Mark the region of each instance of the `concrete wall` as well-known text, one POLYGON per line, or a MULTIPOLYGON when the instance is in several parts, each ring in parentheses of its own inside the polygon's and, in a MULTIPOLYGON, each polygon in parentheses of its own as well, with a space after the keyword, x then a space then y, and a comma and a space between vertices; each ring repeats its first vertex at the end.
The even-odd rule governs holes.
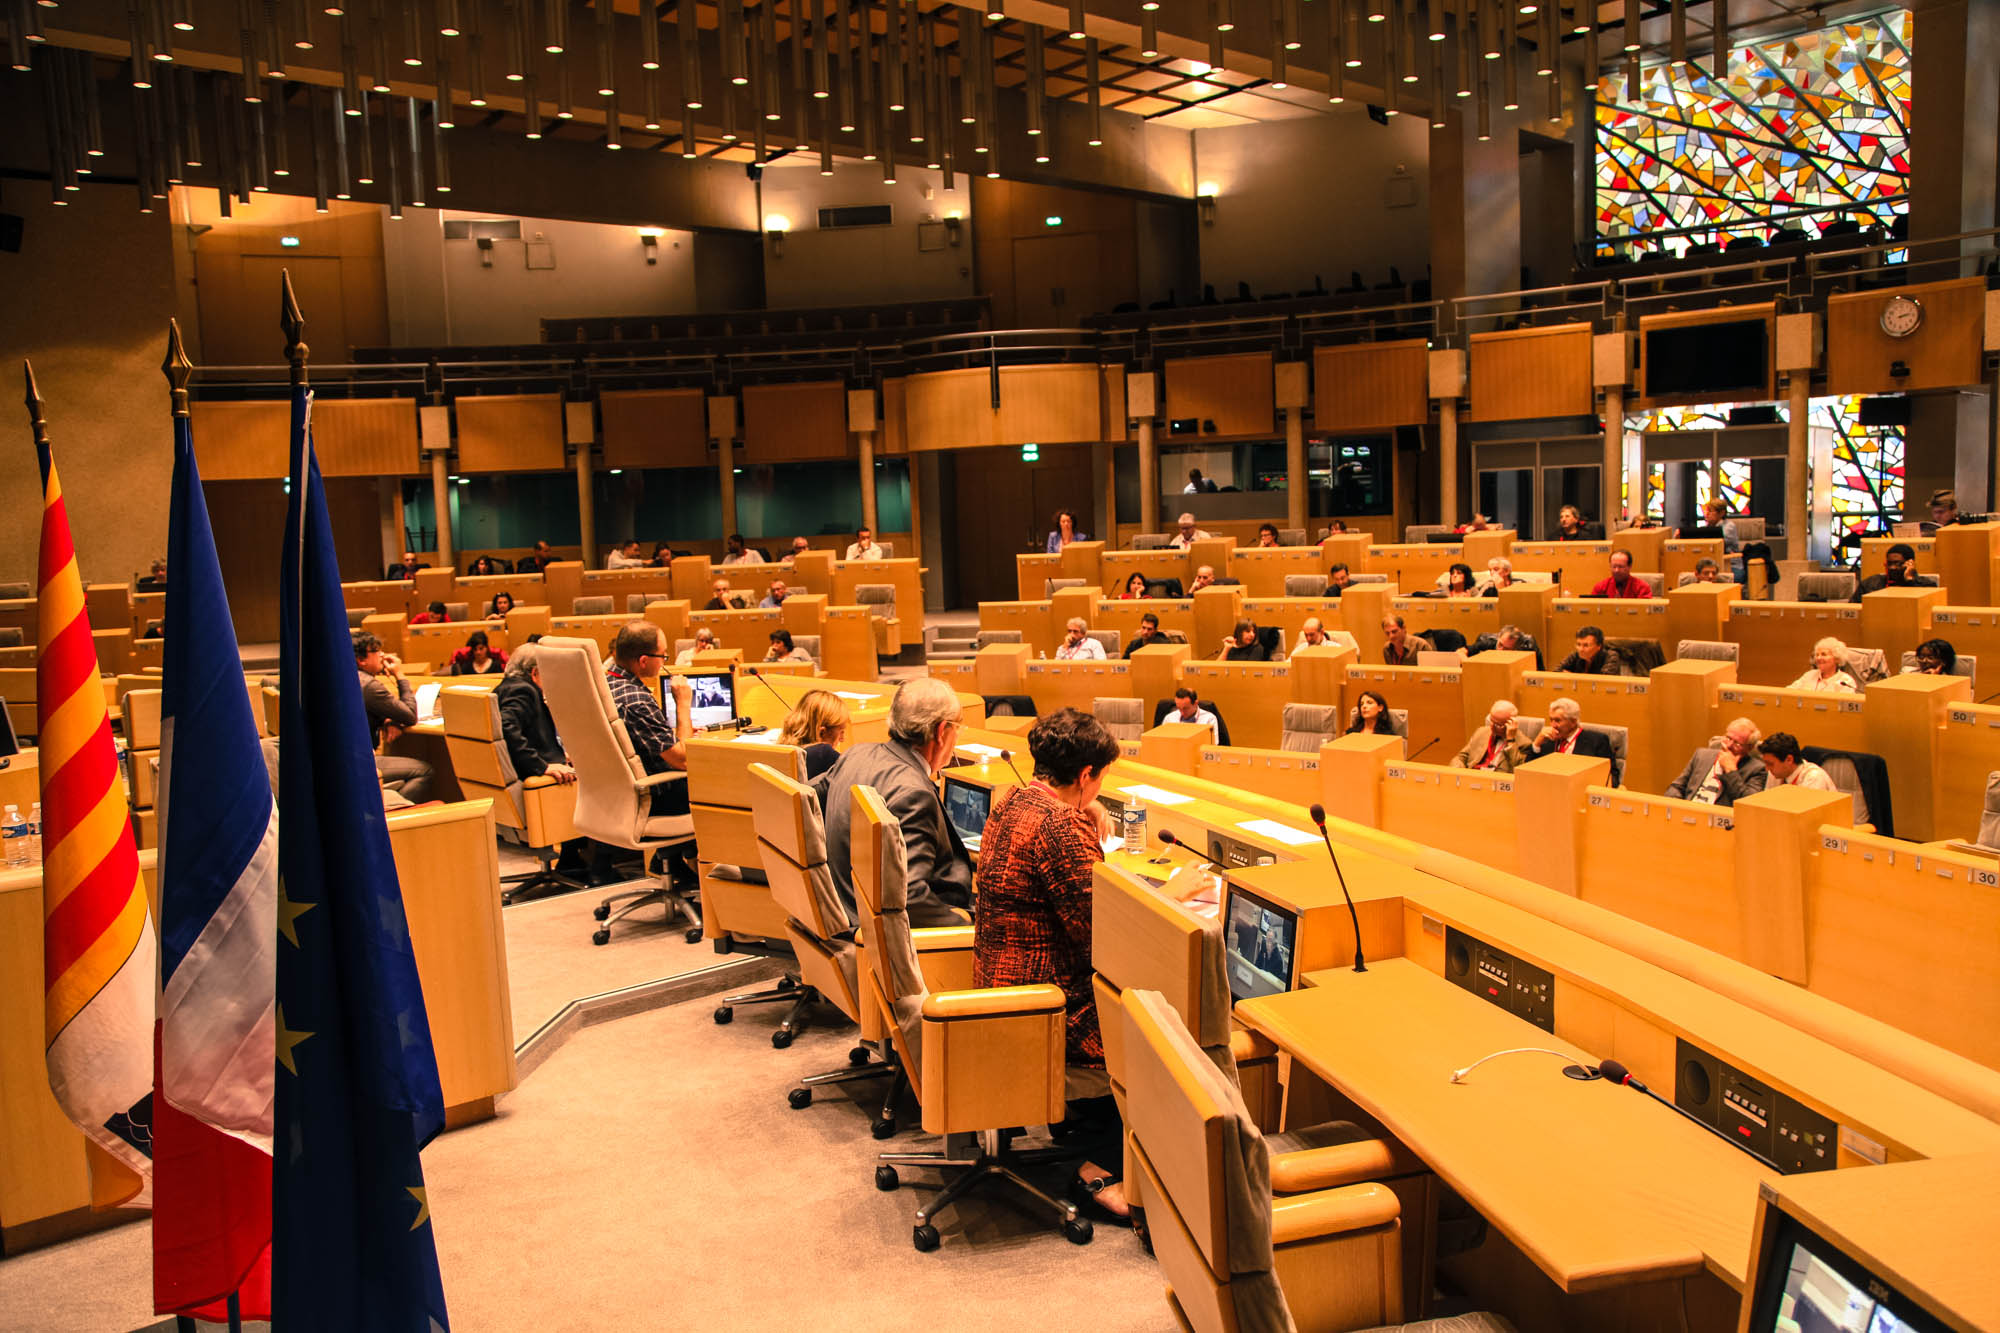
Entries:
POLYGON ((954 190, 943 190, 941 172, 902 166, 896 186, 885 185, 879 164, 836 164, 833 177, 820 176, 816 158, 800 165, 774 164, 766 169, 762 184, 763 215, 786 217, 790 226, 780 250, 766 241, 764 269, 766 306, 774 309, 956 298, 974 294, 971 240, 972 202, 969 178, 958 174, 954 190), (816 221, 821 207, 889 204, 894 221, 886 227, 821 230, 816 221), (958 245, 927 252, 919 249, 919 224, 945 218, 952 211, 962 216, 958 245))
POLYGON ((1385 126, 1372 122, 1358 105, 1329 115, 1193 132, 1197 180, 1218 186, 1213 223, 1201 226, 1201 275, 1226 299, 1243 280, 1257 292, 1310 290, 1317 272, 1330 289, 1343 286, 1356 268, 1369 286, 1385 281, 1393 264, 1407 282, 1423 277, 1428 259, 1427 127, 1421 116, 1396 116, 1385 126), (1391 207, 1391 197, 1408 197, 1413 189, 1414 204, 1391 207), (1400 169, 1414 186, 1391 186, 1400 169))

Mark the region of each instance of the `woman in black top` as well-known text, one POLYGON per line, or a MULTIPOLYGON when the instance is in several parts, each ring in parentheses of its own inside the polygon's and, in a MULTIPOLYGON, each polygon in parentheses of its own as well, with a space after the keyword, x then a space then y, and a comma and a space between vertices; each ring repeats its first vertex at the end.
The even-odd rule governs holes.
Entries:
POLYGON ((847 706, 836 694, 823 690, 811 690, 801 696, 786 719, 781 734, 782 743, 801 746, 804 751, 807 781, 811 781, 831 767, 839 756, 839 746, 845 739, 851 721, 847 706))
POLYGON ((1444 588, 1445 595, 1449 597, 1471 597, 1477 595, 1477 589, 1470 565, 1460 562, 1451 564, 1446 573, 1444 588))
POLYGON ((1363 691, 1359 697, 1354 715, 1346 734, 1395 735, 1393 720, 1385 697, 1376 691, 1363 691))
POLYGON ((1245 619, 1237 622, 1231 635, 1224 643, 1223 659, 1231 661, 1270 661, 1270 652, 1261 640, 1257 628, 1251 620, 1245 619))

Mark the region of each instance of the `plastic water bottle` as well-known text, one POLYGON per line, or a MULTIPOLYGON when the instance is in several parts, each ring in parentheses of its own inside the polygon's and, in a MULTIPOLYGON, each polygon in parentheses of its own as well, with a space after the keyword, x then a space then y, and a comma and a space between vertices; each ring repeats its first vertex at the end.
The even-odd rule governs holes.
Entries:
POLYGON ((27 824, 16 805, 10 804, 5 807, 4 820, 0 820, 0 837, 4 837, 5 853, 5 863, 8 868, 23 868, 28 865, 27 824))
POLYGON ((1146 847, 1147 821, 1147 811, 1142 802, 1135 797, 1124 808, 1122 815, 1122 827, 1125 851, 1129 853, 1143 853, 1146 847))
POLYGON ((38 801, 33 804, 28 820, 28 853, 30 866, 39 866, 42 862, 42 843, 41 839, 42 811, 41 803, 38 801))

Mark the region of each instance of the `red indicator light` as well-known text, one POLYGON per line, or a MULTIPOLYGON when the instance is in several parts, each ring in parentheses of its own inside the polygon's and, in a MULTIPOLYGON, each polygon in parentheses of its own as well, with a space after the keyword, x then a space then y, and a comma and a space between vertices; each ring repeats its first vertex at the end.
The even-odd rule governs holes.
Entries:
POLYGON ((1751 1129, 1747 1126, 1739 1126, 1739 1133, 1747 1137, 1751 1135, 1751 1129))

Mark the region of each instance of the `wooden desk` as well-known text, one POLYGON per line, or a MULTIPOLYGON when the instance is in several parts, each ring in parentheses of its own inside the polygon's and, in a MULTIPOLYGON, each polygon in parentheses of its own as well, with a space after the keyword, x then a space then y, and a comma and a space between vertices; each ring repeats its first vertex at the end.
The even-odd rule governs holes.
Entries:
POLYGON ((1711 720, 1711 735, 1720 734, 1733 719, 1747 716, 1766 737, 1778 731, 1790 732, 1804 745, 1863 751, 1871 751, 1866 694, 1836 694, 1762 686, 1734 685, 1720 687, 1711 720))
POLYGON ((1184 590, 1191 584, 1194 565, 1186 551, 1172 548, 1147 551, 1109 550, 1104 552, 1100 562, 1102 590, 1108 595, 1120 595, 1133 572, 1143 573, 1149 580, 1178 579, 1184 590))
POLYGON ((1016 555, 1017 597, 1022 601, 1045 600, 1049 594, 1047 584, 1050 579, 1063 577, 1061 556, 1057 554, 1036 553, 1016 555))
POLYGON ((1789 684, 1810 666, 1813 643, 1830 635, 1855 648, 1860 645, 1861 607, 1847 603, 1738 601, 1731 604, 1725 639, 1739 645, 1738 680, 1746 684, 1781 686, 1789 684))
POLYGON ((921 627, 925 605, 921 562, 914 558, 898 558, 878 561, 839 561, 835 567, 833 593, 829 605, 857 605, 854 589, 863 584, 890 584, 896 588, 895 612, 908 625, 921 627))
POLYGON ((1501 623, 1498 599, 1467 598, 1397 597, 1391 604, 1394 612, 1403 616, 1411 633, 1428 636, 1430 629, 1453 629, 1463 636, 1468 647, 1482 634, 1497 633, 1501 623))
POLYGON ((1662 598, 1679 585, 1680 575, 1693 573, 1698 563, 1704 559, 1713 560, 1726 571, 1723 538, 1709 538, 1668 540, 1662 544, 1662 565, 1644 567, 1658 570, 1663 574, 1664 586, 1654 590, 1662 598))
POLYGON ((1141 618, 1149 613, 1156 616, 1162 632, 1177 631, 1191 640, 1195 632, 1194 604, 1191 598, 1172 600, 1155 598, 1129 599, 1114 598, 1098 598, 1089 617, 1092 628, 1117 630, 1122 642, 1128 642, 1137 634, 1141 618))
POLYGON ((2000 523, 1956 524, 1939 529, 1935 537, 1935 570, 1955 605, 1992 606, 2000 603, 2000 523))
POLYGON ((1564 596, 1586 591, 1609 576, 1609 557, 1614 545, 1608 541, 1586 541, 1570 542, 1548 541, 1513 544, 1508 556, 1517 573, 1527 571, 1561 574, 1559 583, 1564 596))
POLYGON ((1325 575, 1318 547, 1241 548, 1233 552, 1228 569, 1229 576, 1237 578, 1249 597, 1274 598, 1285 596, 1285 580, 1288 575, 1325 575))
POLYGON ((1469 736, 1460 668, 1375 665, 1354 665, 1347 667, 1344 700, 1349 712, 1362 690, 1373 690, 1385 696, 1391 708, 1408 710, 1408 751, 1413 754, 1435 741, 1425 757, 1435 760, 1447 758, 1469 736))
POLYGON ((1189 660, 1181 665, 1181 679, 1202 699, 1215 703, 1228 728, 1232 744, 1275 749, 1281 740, 1283 704, 1294 701, 1338 704, 1338 698, 1303 700, 1295 694, 1293 674, 1287 662, 1272 663, 1189 660))
POLYGON ((1129 664, 1120 658, 1103 661, 1033 660, 1025 665, 1025 686, 1038 715, 1046 715, 1065 707, 1092 713, 1098 697, 1121 698, 1131 697, 1132 687, 1129 664))
POLYGON ((1653 720, 1647 678, 1581 675, 1549 671, 1525 673, 1517 701, 1524 716, 1546 718, 1551 699, 1570 696, 1581 706, 1583 722, 1627 727, 1627 758, 1621 785, 1644 791, 1660 791, 1676 776, 1687 757, 1664 754, 1652 736, 1653 720))
POLYGON ((1430 588, 1451 564, 1464 561, 1463 546, 1459 544, 1399 543, 1369 546, 1363 572, 1384 574, 1390 583, 1404 592, 1430 588))
POLYGON ((1022 643, 1031 648, 1031 655, 1039 657, 1051 653, 1062 636, 1052 628, 1050 602, 1043 599, 1011 602, 983 601, 979 603, 979 629, 987 631, 999 630, 1020 632, 1022 643))
POLYGON ((1665 545, 1675 536, 1676 529, 1664 527, 1629 528, 1612 533, 1609 540, 1613 550, 1626 549, 1632 556, 1631 569, 1635 571, 1661 571, 1664 564, 1665 545))
POLYGON ((1668 641, 1668 602, 1666 598, 1628 599, 1578 597, 1556 599, 1549 617, 1548 636, 1541 643, 1545 663, 1552 668, 1571 652, 1578 632, 1587 625, 1599 628, 1607 639, 1636 638, 1660 641, 1663 654, 1671 660, 1677 643, 1668 641))

